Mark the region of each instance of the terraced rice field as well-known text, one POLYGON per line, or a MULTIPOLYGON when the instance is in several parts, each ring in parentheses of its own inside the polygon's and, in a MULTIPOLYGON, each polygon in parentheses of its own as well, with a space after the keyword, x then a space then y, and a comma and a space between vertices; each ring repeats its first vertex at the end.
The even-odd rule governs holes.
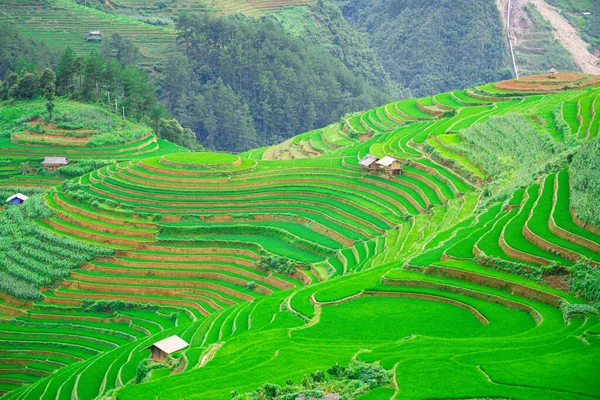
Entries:
POLYGON ((119 7, 142 9, 147 12, 157 15, 170 15, 186 11, 197 11, 209 9, 215 13, 230 14, 234 14, 238 13, 250 16, 260 16, 272 12, 277 11, 286 6, 310 3, 313 0, 213 0, 215 1, 200 0, 181 2, 175 3, 171 9, 167 9, 157 1, 123 0, 114 3, 119 7))
POLYGON ((149 66, 162 59, 168 46, 175 43, 177 32, 171 28, 153 25, 142 20, 148 17, 166 18, 171 19, 184 12, 210 12, 216 14, 241 14, 258 17, 271 12, 275 12, 286 6, 310 3, 313 0, 214 0, 176 1, 168 5, 160 1, 150 1, 128 0, 111 2, 106 0, 106 4, 114 11, 112 15, 92 7, 91 3, 79 2, 72 0, 53 0, 45 2, 33 2, 24 0, 4 1, 0 2, 0 23, 15 26, 24 37, 43 41, 51 47, 61 50, 70 45, 78 54, 87 55, 91 50, 100 51, 100 41, 86 40, 86 35, 92 31, 100 31, 105 35, 116 32, 134 42, 142 55, 141 64, 149 66), (131 9, 135 10, 134 17, 128 17, 131 13, 131 9))
POLYGON ((0 324, 0 359, 0 388, 8 399, 75 399, 94 398, 141 399, 222 398, 251 391, 268 382, 284 387, 287 381, 301 382, 304 375, 354 360, 380 363, 392 375, 392 383, 358 398, 432 399, 439 398, 591 399, 600 397, 595 367, 600 361, 600 319, 591 313, 582 319, 563 310, 583 308, 586 300, 569 292, 569 272, 583 259, 593 267, 600 265, 600 237, 597 228, 582 223, 572 211, 569 162, 539 175, 504 198, 490 198, 488 183, 496 178, 477 161, 455 149, 469 127, 517 113, 558 148, 569 138, 574 146, 594 138, 574 128, 595 123, 596 86, 547 94, 507 91, 489 84, 482 88, 395 103, 351 116, 346 122, 303 134, 282 144, 237 155, 209 153, 180 153, 127 159, 76 178, 43 194, 52 214, 34 223, 51 233, 101 246, 109 251, 71 271, 69 276, 42 290, 45 298, 28 303, 3 296, 0 311, 7 319, 0 324), (170 367, 152 371, 145 383, 133 383, 150 344, 176 333, 191 345, 175 355, 170 367), (393 176, 363 171, 357 162, 367 154, 396 156, 402 163, 401 175, 393 176), (89 303, 113 300, 153 307, 94 309, 89 303), (557 104, 572 133, 567 137, 553 135, 557 104), (290 261, 292 270, 265 269, 265 260, 290 261), (474 180, 468 168, 478 168, 481 176, 474 180))
POLYGON ((74 162, 89 160, 127 160, 144 158, 188 150, 162 139, 158 139, 150 128, 128 121, 124 139, 120 125, 112 121, 113 117, 103 109, 67 100, 57 100, 56 105, 57 113, 71 116, 81 128, 65 128, 52 124, 48 125, 38 118, 46 109, 42 100, 20 102, 15 105, 3 104, 0 108, 0 122, 4 130, 0 133, 0 158, 8 162, 0 167, 0 187, 49 187, 59 185, 65 179, 59 174, 41 174, 41 163, 45 157, 65 157, 74 162), (96 120, 90 120, 90 127, 85 127, 85 118, 77 119, 77 115, 99 114, 106 126, 96 127, 96 120), (94 139, 113 134, 118 141, 113 144, 93 144, 94 139), (20 164, 27 161, 30 173, 24 174, 20 164))
POLYGON ((100 42, 85 41, 85 35, 92 31, 100 31, 106 34, 115 32, 134 41, 148 65, 161 58, 167 46, 175 42, 176 32, 172 30, 147 24, 133 19, 109 14, 70 0, 52 0, 48 2, 39 3, 23 0, 11 1, 0 1, 0 23, 12 25, 18 29, 23 36, 42 40, 52 47, 60 49, 70 46, 79 54, 88 54, 91 50, 100 51, 100 42))

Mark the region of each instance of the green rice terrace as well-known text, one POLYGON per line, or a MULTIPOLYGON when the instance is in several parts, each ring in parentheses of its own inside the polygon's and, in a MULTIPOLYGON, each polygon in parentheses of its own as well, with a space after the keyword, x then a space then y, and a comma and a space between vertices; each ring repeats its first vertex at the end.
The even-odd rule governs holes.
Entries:
POLYGON ((93 2, 65 0, 32 1, 26 0, 1 0, 0 5, 0 23, 15 27, 25 37, 42 41, 53 48, 61 50, 69 46, 79 54, 88 54, 91 50, 100 51, 101 41, 89 36, 89 32, 100 32, 104 34, 118 33, 122 36, 133 41, 142 55, 142 64, 149 65, 162 59, 168 47, 176 42, 177 32, 171 27, 173 24, 171 18, 184 12, 210 12, 217 15, 238 13, 258 17, 267 13, 280 10, 283 6, 310 3, 310 0, 200 0, 177 2, 150 1, 144 0, 103 1, 112 13, 108 13, 94 8, 93 2), (171 21, 164 26, 149 23, 147 19, 171 21), (128 16, 132 12, 137 15, 128 16))
POLYGON ((33 119, 36 103, 21 111, 2 106, 1 159, 36 159, 49 151, 81 160, 111 151, 113 162, 38 191, 22 205, 6 206, 0 217, 0 385, 3 399, 291 399, 337 393, 344 399, 599 399, 600 333, 600 203, 600 83, 597 76, 558 73, 558 77, 536 76, 418 99, 403 100, 346 117, 342 122, 298 136, 280 144, 235 155, 219 153, 188 153, 146 135, 143 125, 126 123, 127 143, 92 147, 96 134, 84 124, 75 125, 76 103, 56 103, 67 114, 64 128, 33 119), (162 360, 149 360, 151 345, 176 334, 186 342, 162 360))
MULTIPOLYGON (((58 185, 65 179, 64 175, 53 173, 44 173, 40 163, 47 157, 65 157, 74 162, 73 168, 78 163, 88 164, 94 160, 129 160, 169 154, 188 150, 156 137, 150 127, 125 120, 102 108, 66 100, 56 100, 55 118, 50 122, 46 122, 42 117, 46 112, 44 100, 18 101, 16 104, 0 103, 0 188, 13 186, 24 187, 50 187, 58 185)), ((78 174, 77 169, 70 174, 78 174)))

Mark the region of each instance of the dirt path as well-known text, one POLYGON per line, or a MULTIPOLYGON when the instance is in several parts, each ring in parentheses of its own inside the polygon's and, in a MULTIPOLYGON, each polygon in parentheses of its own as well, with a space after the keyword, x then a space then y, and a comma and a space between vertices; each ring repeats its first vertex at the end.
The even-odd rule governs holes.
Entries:
POLYGON ((588 45, 580 36, 576 29, 569 23, 567 19, 560 14, 558 9, 548 4, 543 0, 529 0, 529 2, 534 4, 545 19, 549 21, 552 26, 556 29, 554 32, 555 36, 567 50, 571 52, 574 60, 584 73, 596 74, 600 75, 600 65, 598 65, 598 58, 589 52, 588 45))
POLYGON ((514 35, 511 34, 512 30, 513 21, 515 17, 513 10, 514 5, 512 4, 514 0, 495 0, 498 8, 500 12, 505 30, 507 40, 514 74, 516 78, 519 78, 518 68, 516 62, 514 51, 514 43, 515 45, 514 35))

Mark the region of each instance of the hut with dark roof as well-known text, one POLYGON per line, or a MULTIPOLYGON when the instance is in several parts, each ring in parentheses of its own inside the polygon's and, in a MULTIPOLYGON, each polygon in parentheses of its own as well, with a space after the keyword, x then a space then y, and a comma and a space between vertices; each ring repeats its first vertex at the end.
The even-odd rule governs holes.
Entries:
POLYGON ((376 162, 380 159, 370 154, 368 154, 359 161, 359 165, 364 169, 369 170, 376 169, 377 167, 376 162))

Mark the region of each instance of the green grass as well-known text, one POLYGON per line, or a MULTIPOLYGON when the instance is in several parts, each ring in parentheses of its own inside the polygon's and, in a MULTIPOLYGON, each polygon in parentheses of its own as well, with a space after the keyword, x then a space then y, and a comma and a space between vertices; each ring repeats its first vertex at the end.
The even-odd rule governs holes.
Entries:
POLYGON ((211 166, 211 165, 228 164, 232 163, 238 160, 240 158, 233 155, 224 153, 200 152, 202 153, 194 153, 172 154, 163 156, 163 159, 173 162, 184 164, 191 164, 211 166))

